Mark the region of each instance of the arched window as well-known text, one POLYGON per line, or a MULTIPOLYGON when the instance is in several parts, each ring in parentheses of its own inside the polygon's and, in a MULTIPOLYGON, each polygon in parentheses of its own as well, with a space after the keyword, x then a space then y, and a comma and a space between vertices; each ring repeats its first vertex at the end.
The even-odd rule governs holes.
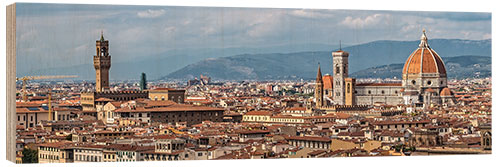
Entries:
POLYGON ((335 71, 336 74, 340 74, 340 68, 337 64, 336 66, 335 71))
POLYGON ((101 56, 106 56, 106 49, 104 46, 101 50, 101 56))

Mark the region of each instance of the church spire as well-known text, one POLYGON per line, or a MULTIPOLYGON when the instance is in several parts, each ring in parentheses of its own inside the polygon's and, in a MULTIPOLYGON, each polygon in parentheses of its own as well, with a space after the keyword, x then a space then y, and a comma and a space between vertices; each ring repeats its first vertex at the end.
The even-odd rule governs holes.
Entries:
POLYGON ((104 41, 103 32, 101 29, 101 36, 100 41, 104 41))
POLYGON ((428 40, 428 39, 425 32, 426 32, 425 27, 423 30, 423 33, 421 37, 421 43, 419 45, 420 48, 429 47, 427 40, 428 40))
POLYGON ((320 64, 318 61, 318 71, 316 81, 318 82, 322 82, 322 76, 321 71, 320 64))

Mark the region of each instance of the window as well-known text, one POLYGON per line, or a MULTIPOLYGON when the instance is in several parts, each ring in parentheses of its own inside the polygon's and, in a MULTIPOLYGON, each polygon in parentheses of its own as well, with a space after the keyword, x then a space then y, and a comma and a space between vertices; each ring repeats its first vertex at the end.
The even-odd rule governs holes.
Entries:
POLYGON ((351 89, 350 91, 351 87, 350 89, 350 83, 348 83, 347 86, 347 93, 350 93, 351 89))
POLYGON ((18 121, 20 121, 20 116, 18 116, 18 121))
POLYGON ((410 82, 414 85, 417 83, 415 82, 417 81, 413 80, 410 82))
POLYGON ((371 94, 371 91, 369 89, 368 94, 371 94))
POLYGON ((382 90, 381 93, 382 94, 384 94, 386 92, 382 90))
POLYGON ((433 83, 429 80, 428 82, 427 80, 427 84, 430 85, 433 83))

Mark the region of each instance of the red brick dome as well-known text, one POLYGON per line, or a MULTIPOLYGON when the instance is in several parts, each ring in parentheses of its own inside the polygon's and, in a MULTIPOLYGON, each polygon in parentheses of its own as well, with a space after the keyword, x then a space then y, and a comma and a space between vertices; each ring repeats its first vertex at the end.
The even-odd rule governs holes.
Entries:
POLYGON ((409 56, 405 63, 402 73, 405 74, 414 74, 429 73, 433 73, 446 74, 446 70, 443 62, 441 58, 434 50, 430 48, 427 42, 427 38, 424 30, 421 38, 421 42, 418 48, 409 56))
POLYGON ((440 94, 440 96, 452 96, 452 93, 450 89, 446 87, 447 88, 443 88, 440 94))

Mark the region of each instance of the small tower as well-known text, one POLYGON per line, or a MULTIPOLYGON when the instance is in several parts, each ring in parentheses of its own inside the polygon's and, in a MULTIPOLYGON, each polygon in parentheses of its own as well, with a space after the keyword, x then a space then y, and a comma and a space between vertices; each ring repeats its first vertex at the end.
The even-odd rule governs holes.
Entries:
POLYGON ((143 91, 141 90, 146 90, 147 88, 147 84, 146 75, 145 73, 141 73, 140 86, 140 90, 143 91))
POLYGON ((348 76, 348 59, 349 53, 341 50, 337 51, 332 52, 333 62, 333 99, 335 104, 340 105, 344 105, 345 103, 345 80, 348 76))
POLYGON ((322 78, 321 69, 319 63, 318 64, 318 71, 316 81, 315 91, 316 107, 319 108, 324 106, 323 86, 323 82, 322 78))
POLYGON ((345 86, 346 84, 345 91, 345 105, 350 105, 348 106, 356 105, 355 88, 356 83, 356 79, 352 78, 346 78, 345 81, 345 86))
POLYGON ((96 87, 95 87, 97 92, 101 92, 107 89, 109 89, 109 71, 111 64, 111 57, 109 54, 109 45, 108 40, 105 40, 101 31, 101 39, 96 41, 96 54, 93 58, 94 62, 94 67, 96 71, 96 87))

